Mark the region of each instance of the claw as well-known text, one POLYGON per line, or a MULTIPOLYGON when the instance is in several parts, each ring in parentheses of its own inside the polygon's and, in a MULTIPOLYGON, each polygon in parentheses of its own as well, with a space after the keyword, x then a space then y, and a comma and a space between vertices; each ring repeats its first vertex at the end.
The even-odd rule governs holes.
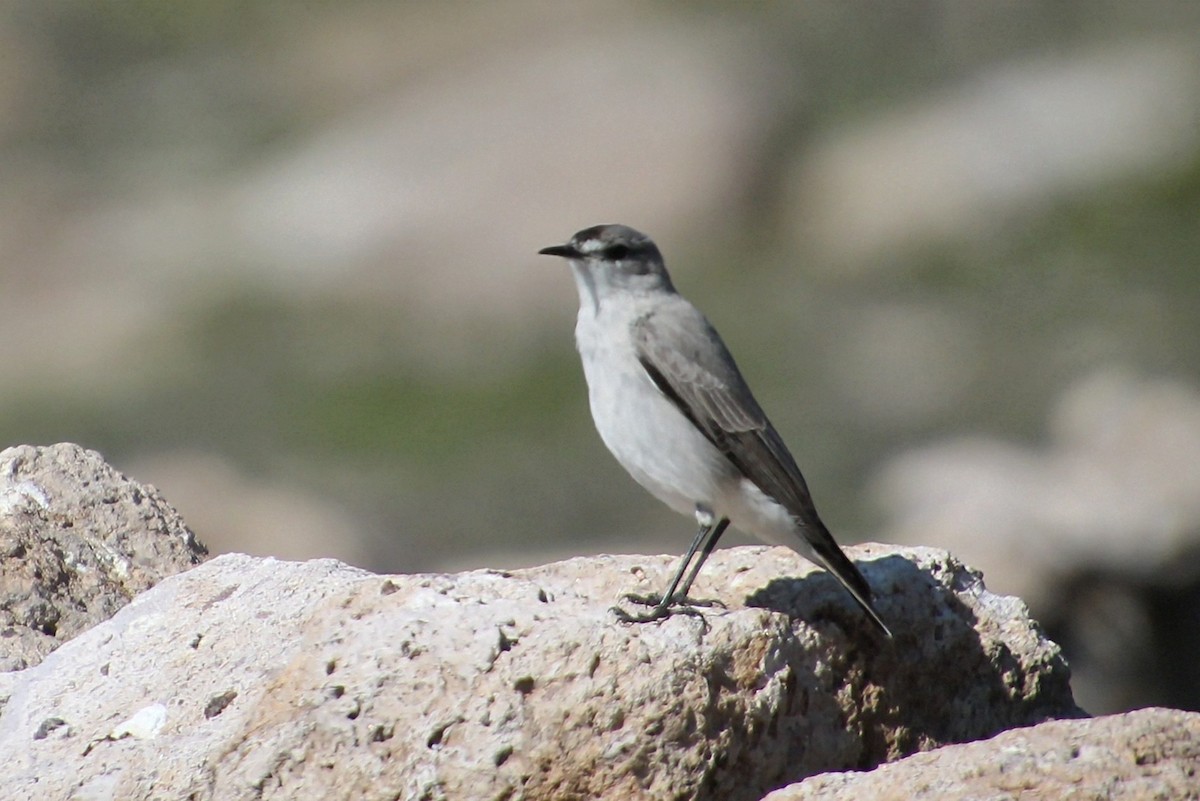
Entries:
POLYGON ((683 599, 676 599, 675 603, 688 606, 710 608, 718 608, 725 610, 729 607, 718 599, 697 599, 685 598, 683 599))
POLYGON ((622 600, 639 605, 659 607, 660 606, 666 606, 662 602, 662 595, 650 594, 641 595, 632 593, 628 593, 622 596, 622 600))
POLYGON ((622 598, 632 603, 652 607, 643 614, 633 614, 617 606, 609 608, 619 622, 630 624, 660 621, 675 615, 684 615, 697 618, 701 621, 704 633, 709 632, 710 626, 702 611, 693 607, 698 606, 710 607, 717 606, 725 608, 724 604, 718 601, 693 601, 686 599, 672 599, 676 602, 670 605, 662 603, 661 596, 628 594, 622 598))
POLYGON ((686 607, 655 606, 644 614, 632 614, 617 606, 609 609, 620 622, 629 624, 646 623, 663 620, 676 615, 684 615, 698 618, 701 622, 706 633, 710 627, 702 612, 694 608, 686 607))
MULTIPOLYGON (((622 600, 632 603, 645 606, 662 607, 668 606, 677 608, 698 607, 728 609, 722 601, 715 599, 693 599, 677 595, 671 599, 670 604, 664 604, 661 595, 653 594, 638 595, 631 592, 622 596, 622 600)), ((656 620, 666 615, 660 615, 656 620)))

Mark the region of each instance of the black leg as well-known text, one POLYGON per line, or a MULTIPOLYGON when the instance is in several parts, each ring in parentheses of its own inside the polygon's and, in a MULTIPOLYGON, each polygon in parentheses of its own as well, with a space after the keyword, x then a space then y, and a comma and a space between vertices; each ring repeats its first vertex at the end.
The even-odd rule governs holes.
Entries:
MULTIPOLYGON (((691 545, 676 571, 665 593, 660 597, 627 595, 626 599, 639 603, 653 604, 654 608, 642 615, 632 615, 618 607, 613 607, 612 612, 623 622, 648 622, 665 618, 672 614, 672 604, 677 601, 682 604, 686 602, 688 592, 701 566, 709 555, 729 523, 728 519, 723 518, 715 524, 701 525, 691 545), (703 542, 703 546, 699 560, 690 573, 680 593, 675 593, 685 572, 703 542)), ((673 612, 701 616, 697 610, 686 608, 676 608, 673 612)))
POLYGON ((685 600, 700 570, 731 521, 727 518, 722 518, 714 527, 710 529, 708 537, 702 549, 698 560, 693 567, 682 587, 680 593, 680 601, 685 600))

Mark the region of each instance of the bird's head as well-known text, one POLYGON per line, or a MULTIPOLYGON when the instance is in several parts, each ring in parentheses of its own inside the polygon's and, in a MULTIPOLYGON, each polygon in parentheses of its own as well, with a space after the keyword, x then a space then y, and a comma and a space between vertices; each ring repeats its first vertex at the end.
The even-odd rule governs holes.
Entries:
POLYGON ((649 237, 627 226, 610 224, 594 226, 577 232, 567 243, 543 248, 538 254, 557 256, 567 259, 571 265, 582 301, 586 298, 598 308, 606 298, 618 293, 640 294, 664 291, 674 292, 659 249, 649 237))

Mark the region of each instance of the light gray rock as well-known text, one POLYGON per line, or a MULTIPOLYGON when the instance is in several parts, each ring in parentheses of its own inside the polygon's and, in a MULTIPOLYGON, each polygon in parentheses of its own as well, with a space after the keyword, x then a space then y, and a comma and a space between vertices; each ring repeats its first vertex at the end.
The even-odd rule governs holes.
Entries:
POLYGON ((59 644, 112 615, 134 597, 164 577, 196 565, 207 555, 179 515, 153 487, 132 481, 107 464, 99 454, 69 443, 44 447, 26 445, 0 450, 0 670, 18 670, 37 663, 59 644))
POLYGON ((835 581, 785 549, 749 547, 715 553, 693 593, 728 606, 648 625, 620 625, 608 610, 625 592, 660 589, 676 557, 587 557, 514 572, 478 571, 454 575, 378 576, 328 560, 294 564, 230 554, 163 581, 108 620, 63 646, 34 668, 1 676, 0 782, 8 798, 201 799, 676 798, 749 799, 821 771, 868 767, 912 752, 1076 713, 1059 649, 1042 637, 1018 600, 989 594, 978 576, 941 551, 876 547, 852 549, 897 636, 892 642, 878 638, 835 581))
POLYGON ((1005 801, 1009 799, 1102 799, 1109 801, 1164 799, 1183 801, 1200 798, 1200 714, 1167 709, 1148 709, 1089 720, 1057 721, 1003 733, 987 741, 946 747, 910 757, 869 772, 819 775, 768 795, 764 801, 842 801, 846 799, 872 799, 876 801, 1005 801))

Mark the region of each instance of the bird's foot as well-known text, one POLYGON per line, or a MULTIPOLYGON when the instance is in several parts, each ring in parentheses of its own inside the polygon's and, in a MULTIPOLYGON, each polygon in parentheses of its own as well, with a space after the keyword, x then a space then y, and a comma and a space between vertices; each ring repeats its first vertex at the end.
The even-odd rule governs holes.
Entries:
POLYGON ((622 600, 639 605, 656 607, 667 606, 663 602, 661 594, 646 594, 642 595, 633 593, 628 593, 622 596, 622 600))
POLYGON ((646 595, 626 594, 622 599, 634 604, 651 607, 645 613, 633 614, 617 606, 612 607, 611 610, 618 620, 625 623, 643 623, 663 620, 674 615, 687 615, 704 619, 703 613, 695 607, 715 607, 726 608, 724 604, 717 600, 702 599, 696 600, 678 596, 673 597, 670 603, 663 603, 662 596, 653 594, 646 595))
POLYGON ((640 605, 658 607, 662 606, 677 607, 703 607, 708 608, 719 607, 723 609, 727 608, 724 603, 716 599, 693 599, 678 594, 673 597, 669 604, 664 604, 661 595, 655 594, 642 595, 630 593, 622 596, 623 600, 640 605))

